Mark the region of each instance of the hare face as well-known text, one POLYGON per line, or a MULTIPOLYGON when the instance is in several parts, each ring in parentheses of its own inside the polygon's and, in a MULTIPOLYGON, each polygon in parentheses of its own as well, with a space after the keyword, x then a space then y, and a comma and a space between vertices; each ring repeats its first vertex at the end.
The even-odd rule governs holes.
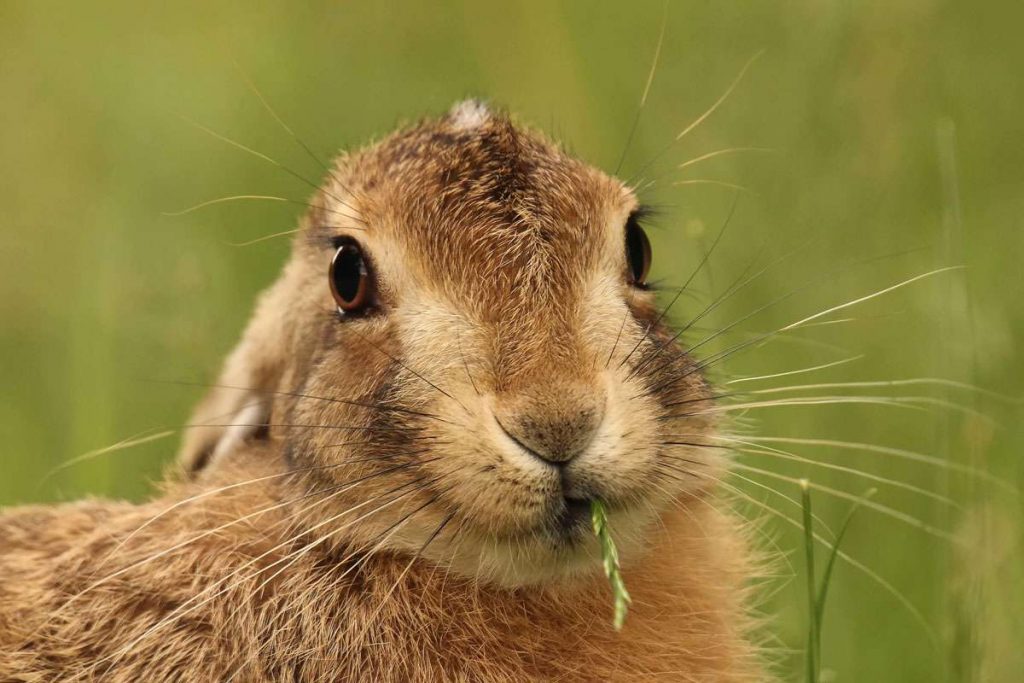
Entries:
POLYGON ((551 580, 598 567, 590 525, 590 501, 603 500, 625 553, 635 552, 646 529, 679 497, 702 495, 722 467, 715 449, 700 446, 714 426, 706 411, 711 397, 698 366, 675 341, 645 284, 650 248, 639 222, 643 214, 629 188, 477 103, 465 103, 443 118, 401 131, 366 150, 340 159, 317 197, 276 293, 277 334, 284 358, 270 419, 270 436, 281 441, 286 460, 314 496, 299 503, 309 523, 347 543, 411 551, 467 574, 511 585, 551 580))

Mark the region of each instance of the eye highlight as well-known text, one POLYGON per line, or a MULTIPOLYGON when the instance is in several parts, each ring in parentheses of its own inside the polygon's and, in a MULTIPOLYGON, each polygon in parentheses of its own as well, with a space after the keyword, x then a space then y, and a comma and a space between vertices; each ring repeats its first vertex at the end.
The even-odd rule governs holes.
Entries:
POLYGON ((336 250, 329 269, 329 280, 331 291, 340 313, 344 315, 351 315, 363 312, 370 305, 372 297, 372 285, 370 272, 362 251, 358 243, 352 239, 341 244, 336 250))
POLYGON ((652 259, 652 252, 649 240, 645 232, 639 224, 639 218, 637 213, 633 213, 628 219, 626 225, 625 245, 626 257, 629 273, 630 282, 637 287, 646 287, 652 259))

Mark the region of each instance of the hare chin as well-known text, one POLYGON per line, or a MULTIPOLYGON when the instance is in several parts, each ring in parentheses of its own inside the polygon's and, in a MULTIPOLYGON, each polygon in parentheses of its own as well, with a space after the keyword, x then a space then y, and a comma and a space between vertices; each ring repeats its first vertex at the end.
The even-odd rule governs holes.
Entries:
MULTIPOLYGON (((440 546, 423 553, 426 560, 447 566, 465 577, 506 588, 566 583, 599 575, 603 571, 600 547, 590 528, 590 512, 574 529, 563 531, 545 531, 500 539, 482 534, 467 534, 453 542, 451 549, 440 546)), ((616 537, 619 552, 626 565, 643 557, 646 545, 644 541, 652 526, 652 513, 636 510, 618 511, 615 519, 616 537)))

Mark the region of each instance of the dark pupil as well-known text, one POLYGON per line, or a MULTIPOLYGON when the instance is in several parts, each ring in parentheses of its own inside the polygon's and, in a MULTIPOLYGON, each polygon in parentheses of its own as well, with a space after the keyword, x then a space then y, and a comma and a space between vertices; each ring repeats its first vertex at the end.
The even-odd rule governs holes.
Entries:
POLYGON ((363 261, 359 248, 352 245, 347 245, 342 247, 336 261, 334 273, 334 283, 336 291, 341 298, 348 302, 354 301, 359 291, 360 283, 364 273, 363 261))
POLYGON ((646 267, 647 252, 646 239, 641 228, 631 223, 627 228, 626 237, 627 256, 634 281, 640 282, 645 275, 646 267))

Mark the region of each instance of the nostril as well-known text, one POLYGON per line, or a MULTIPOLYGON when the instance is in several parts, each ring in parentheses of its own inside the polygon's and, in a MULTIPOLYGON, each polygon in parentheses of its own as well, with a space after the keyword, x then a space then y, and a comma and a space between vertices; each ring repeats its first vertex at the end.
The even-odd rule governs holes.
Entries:
POLYGON ((570 462, 589 448, 603 421, 607 395, 601 386, 579 381, 565 382, 553 377, 545 381, 495 394, 490 408, 498 426, 513 443, 538 459, 552 465, 561 466, 570 462))
POLYGON ((587 447, 592 439, 594 430, 592 415, 571 423, 562 422, 557 424, 527 419, 516 420, 508 427, 495 417, 497 424, 507 436, 521 448, 537 458, 549 464, 561 467, 569 463, 587 447))

